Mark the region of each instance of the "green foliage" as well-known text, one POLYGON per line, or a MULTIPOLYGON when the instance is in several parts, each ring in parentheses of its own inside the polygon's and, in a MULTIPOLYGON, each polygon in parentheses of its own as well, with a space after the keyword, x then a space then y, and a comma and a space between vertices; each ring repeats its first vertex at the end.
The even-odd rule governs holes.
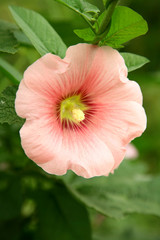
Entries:
POLYGON ((18 216, 20 216, 21 211, 22 197, 22 193, 20 185, 20 182, 18 178, 9 174, 5 175, 6 174, 1 173, 0 180, 1 185, 0 188, 0 221, 4 220, 8 220, 18 216))
POLYGON ((0 59, 0 69, 13 83, 17 84, 21 81, 22 77, 22 75, 10 64, 1 58, 0 59))
POLYGON ((15 107, 14 105, 17 88, 17 86, 11 86, 9 87, 8 87, 1 93, 0 98, 0 123, 6 123, 10 124, 17 123, 21 124, 25 121, 18 117, 15 111, 15 107))
POLYGON ((92 28, 86 28, 82 29, 78 29, 74 30, 74 33, 79 37, 83 39, 84 41, 89 42, 93 42, 95 37, 96 37, 95 33, 90 29, 92 28))
POLYGON ((3 52, 11 53, 13 54, 17 52, 18 48, 18 42, 15 37, 13 33, 17 28, 16 27, 14 24, 1 20, 0 21, 0 51, 3 52))
POLYGON ((141 173, 141 168, 137 168, 132 165, 127 164, 127 162, 124 162, 122 167, 113 174, 108 177, 100 177, 87 180, 80 178, 75 178, 72 184, 72 190, 75 195, 86 205, 107 216, 117 218, 121 218, 127 214, 135 213, 148 214, 152 214, 160 217, 160 206, 159 208, 160 197, 159 193, 155 190, 160 187, 160 176, 156 177, 148 176, 148 177, 141 173))
POLYGON ((95 15, 99 12, 101 11, 96 7, 96 6, 89 3, 84 0, 54 0, 56 1, 63 4, 73 10, 78 13, 86 19, 91 22, 95 20, 93 14, 95 14, 95 15))
POLYGON ((15 20, 19 26, 23 31, 32 43, 37 50, 41 55, 44 55, 49 52, 56 54, 63 58, 65 55, 66 47, 59 35, 56 32, 46 20, 39 14, 31 10, 26 9, 21 7, 14 6, 10 6, 10 10, 15 20))
POLYGON ((103 0, 103 4, 105 8, 107 8, 109 4, 113 2, 114 1, 116 0, 103 0))
POLYGON ((90 29, 92 28, 78 29, 74 31, 77 35, 77 36, 81 38, 85 41, 92 43, 99 43, 100 46, 107 45, 108 45, 114 48, 121 48, 125 42, 144 34, 147 32, 148 28, 146 21, 137 13, 131 9, 127 7, 118 6, 115 9, 112 16, 110 25, 109 25, 103 33, 99 32, 102 25, 102 27, 103 31, 103 22, 107 20, 105 19, 107 15, 106 15, 104 11, 99 17, 97 21, 93 27, 97 30, 94 32, 90 29))
POLYGON ((46 240, 59 239, 73 240, 75 239, 80 240, 82 239, 91 240, 91 230, 89 221, 88 214, 85 207, 78 201, 72 195, 62 183, 55 182, 53 188, 48 191, 44 191, 38 192, 36 196, 38 217, 40 220, 38 224, 37 239, 48 239, 46 240))
POLYGON ((0 51, 3 52, 11 53, 13 54, 17 52, 18 50, 19 45, 32 46, 31 42, 29 40, 24 33, 20 30, 19 29, 16 24, 9 22, 1 20, 0 21, 0 51))
POLYGON ((67 240, 72 239, 72 236, 68 230, 66 225, 67 223, 65 218, 64 218, 62 213, 52 193, 50 193, 47 191, 39 192, 41 191, 37 192, 37 216, 39 220, 38 223, 38 227, 36 233, 36 239, 42 240, 45 239, 49 240, 56 239, 65 239, 67 240))
MULTIPOLYGON (((33 166, 31 171, 22 170, 20 171, 14 170, 13 174, 9 173, 8 168, 4 173, 2 172, 0 176, 0 229, 3 235, 2 226, 5 230, 7 223, 9 229, 15 223, 20 227, 15 228, 14 236, 17 230, 20 234, 22 239, 29 239, 50 240, 55 239, 64 240, 79 240, 83 239, 87 240, 91 240, 91 228, 87 210, 85 206, 83 205, 71 194, 63 183, 58 181, 54 178, 51 178, 42 174, 37 171, 33 171, 33 166), (21 222, 17 219, 21 219, 21 222)), ((8 237, 3 239, 10 239, 7 232, 8 237)), ((19 237, 16 239, 20 239, 20 235, 19 237)))
POLYGON ((95 230, 93 236, 93 240, 145 240, 159 240, 160 232, 159 223, 159 218, 154 216, 141 215, 137 214, 134 214, 127 216, 123 219, 119 220, 117 220, 110 218, 106 218, 102 216, 98 216, 94 218, 98 221, 98 217, 101 219, 100 223, 95 226, 94 225, 95 230))
POLYGON ((107 34, 101 42, 101 45, 108 45, 112 47, 116 47, 116 48, 120 47, 126 42, 141 35, 145 34, 148 30, 147 22, 143 19, 143 17, 131 9, 127 7, 121 6, 117 6, 119 7, 116 7, 111 19, 111 26, 108 33, 107 34))
POLYGON ((135 54, 129 53, 121 53, 121 54, 125 61, 125 63, 128 69, 128 72, 130 72, 142 67, 143 66, 150 61, 146 58, 135 54))
POLYGON ((115 8, 117 5, 119 0, 112 0, 108 2, 108 5, 106 9, 106 10, 100 15, 104 17, 99 19, 102 21, 99 21, 99 25, 97 33, 96 31, 97 35, 98 35, 102 34, 107 31, 108 33, 108 27, 109 27, 108 25, 110 24, 111 18, 114 12, 115 8))
POLYGON ((103 0, 103 3, 105 7, 108 0, 103 0))
POLYGON ((67 228, 71 229, 70 232, 72 232, 74 237, 73 240, 75 239, 79 240, 83 239, 87 240, 91 240, 91 229, 89 220, 88 216, 88 212, 86 210, 85 206, 83 205, 77 200, 72 195, 62 182, 57 182, 54 187, 54 191, 55 197, 59 205, 59 207, 63 213, 63 217, 67 220, 67 228), (64 200, 65 198, 65 202, 64 200))
POLYGON ((28 47, 29 46, 33 46, 31 42, 30 41, 23 32, 19 30, 15 30, 14 32, 14 36, 15 36, 17 40, 20 44, 28 47))

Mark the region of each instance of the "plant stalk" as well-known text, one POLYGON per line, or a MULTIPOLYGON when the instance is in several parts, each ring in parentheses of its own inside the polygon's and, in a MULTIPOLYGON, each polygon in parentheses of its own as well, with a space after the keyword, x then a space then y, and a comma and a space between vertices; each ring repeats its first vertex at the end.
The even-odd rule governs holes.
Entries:
POLYGON ((97 32, 95 33, 98 35, 99 35, 106 31, 107 28, 110 22, 112 15, 117 4, 119 0, 109 0, 108 2, 107 0, 106 6, 106 10, 104 12, 104 17, 97 32))

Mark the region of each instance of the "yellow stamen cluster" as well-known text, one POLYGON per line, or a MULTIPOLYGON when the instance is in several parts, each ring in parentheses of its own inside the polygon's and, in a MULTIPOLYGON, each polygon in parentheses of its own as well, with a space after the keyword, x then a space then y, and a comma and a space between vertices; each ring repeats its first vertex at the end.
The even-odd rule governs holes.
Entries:
POLYGON ((74 95, 72 96, 67 98, 62 101, 60 105, 60 115, 61 123, 64 119, 65 120, 79 124, 77 123, 79 123, 85 119, 85 113, 84 113, 88 108, 82 101, 80 95, 74 95))
POLYGON ((74 119, 78 122, 80 122, 84 120, 85 119, 85 115, 83 111, 79 109, 73 109, 72 111, 72 115, 74 119))

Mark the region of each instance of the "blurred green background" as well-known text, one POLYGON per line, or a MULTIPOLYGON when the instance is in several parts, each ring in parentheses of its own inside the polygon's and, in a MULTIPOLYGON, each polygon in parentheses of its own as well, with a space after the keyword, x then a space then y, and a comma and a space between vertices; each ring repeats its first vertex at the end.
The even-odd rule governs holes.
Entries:
MULTIPOLYGON (((133 141, 139 152, 139 157, 135 162, 136 165, 140 162, 146 164, 148 173, 156 175, 160 174, 160 83, 160 63, 159 59, 160 47, 160 16, 159 12, 160 8, 160 0, 148 1, 143 0, 137 1, 125 0, 120 2, 129 6, 134 10, 141 14, 147 21, 149 26, 149 31, 147 35, 138 38, 128 43, 123 50, 147 57, 151 62, 141 69, 129 74, 129 78, 138 82, 142 90, 144 98, 144 107, 147 113, 148 123, 147 129, 141 137, 133 141)), ((116 220, 97 215, 91 211, 90 215, 92 222, 92 226, 95 232, 94 239, 97 240, 103 239, 112 240, 126 240, 160 240, 160 219, 154 216, 135 214, 120 220, 116 220)), ((75 44, 82 41, 73 33, 73 29, 84 27, 86 24, 81 17, 74 13, 70 10, 51 0, 30 0, 26 1, 16 0, 0 0, 0 18, 9 21, 14 22, 14 21, 8 9, 8 5, 17 5, 32 9, 43 15, 52 25, 60 35, 64 41, 68 46, 75 44)), ((18 193, 18 180, 15 173, 21 173, 22 169, 38 169, 24 154, 21 148, 18 130, 19 130, 19 125, 10 126, 4 124, 0 126, 0 180, 3 176, 4 172, 10 169, 16 180, 17 185, 10 193, 0 197, 0 205, 3 201, 1 199, 6 197, 7 201, 13 191, 15 195, 18 193)), ((5 218, 0 212, 0 240, 41 239, 48 240, 52 239, 47 233, 43 239, 35 233, 36 226, 35 210, 34 202, 30 200, 22 193, 24 203, 22 211, 25 217, 14 217, 13 209, 16 205, 18 201, 16 197, 10 210, 6 202, 5 211, 9 212, 12 216, 5 218)), ((2 53, 0 55, 12 64, 22 73, 32 63, 41 56, 32 48, 26 48, 25 46, 20 48, 18 52, 14 55, 2 53)), ((12 84, 0 71, 0 92, 7 86, 12 84)), ((94 3, 101 8, 102 6, 100 0, 89 1, 94 3)), ((30 179, 28 184, 34 189, 35 182, 30 179)), ((1 181, 0 189, 3 189, 3 181, 1 181)), ((6 175, 9 180, 12 174, 6 175)), ((10 179, 7 184, 10 186, 10 179)), ((0 208, 3 209, 2 204, 0 208)))

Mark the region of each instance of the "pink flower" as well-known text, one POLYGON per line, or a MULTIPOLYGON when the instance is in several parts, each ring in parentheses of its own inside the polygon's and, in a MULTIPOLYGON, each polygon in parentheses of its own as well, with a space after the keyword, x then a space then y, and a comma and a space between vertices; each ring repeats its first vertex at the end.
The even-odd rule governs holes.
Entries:
POLYGON ((61 175, 65 174, 68 169, 72 170, 78 175, 88 178, 95 176, 107 175, 119 166, 125 155, 126 149, 126 145, 134 138, 141 135, 146 127, 146 116, 142 104, 142 95, 139 86, 136 82, 127 79, 127 69, 123 59, 118 52, 109 47, 102 47, 86 44, 79 44, 68 48, 65 59, 61 59, 57 56, 49 53, 44 56, 31 65, 24 73, 24 77, 20 84, 15 103, 17 114, 21 117, 27 119, 20 131, 22 146, 27 156, 31 159, 47 172, 53 174, 61 175))

